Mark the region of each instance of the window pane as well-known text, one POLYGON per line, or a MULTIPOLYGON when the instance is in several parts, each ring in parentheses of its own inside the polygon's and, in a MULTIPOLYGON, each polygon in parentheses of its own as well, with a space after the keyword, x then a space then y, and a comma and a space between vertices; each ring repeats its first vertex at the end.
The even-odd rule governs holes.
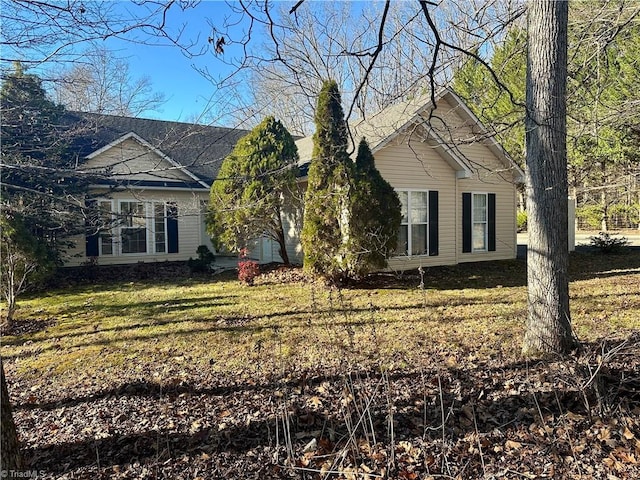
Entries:
POLYGON ((154 216, 155 246, 155 253, 162 253, 166 252, 166 239, 165 216, 165 204, 155 204, 154 209, 155 216, 154 216))
POLYGON ((427 253, 427 225, 423 224, 419 225, 412 224, 412 255, 422 255, 427 253))
POLYGON ((408 255, 408 225, 401 225, 399 230, 398 241, 396 252, 397 255, 408 255))
POLYGON ((146 228, 127 228, 122 230, 122 253, 146 253, 146 228))
POLYGON ((107 233, 100 233, 101 250, 100 251, 101 255, 113 255, 113 238, 111 234, 107 233))
POLYGON ((122 202, 121 205, 122 222, 124 227, 145 227, 146 225, 144 206, 144 204, 140 202, 122 202))
POLYGON ((420 223, 427 223, 428 219, 428 212, 427 208, 428 198, 428 192, 411 192, 411 221, 413 224, 420 223))
POLYGON ((112 205, 110 201, 101 201, 99 205, 100 207, 100 230, 101 228, 100 237, 100 255, 113 255, 113 236, 111 230, 113 226, 113 222, 112 205))
POLYGON ((486 223, 474 223, 473 230, 473 251, 486 251, 486 230, 487 226, 486 223))
POLYGON ((144 253, 147 251, 146 238, 146 231, 145 204, 141 202, 121 202, 120 207, 122 218, 121 238, 122 246, 122 253, 144 253))
POLYGON ((398 193, 397 191, 401 204, 401 223, 405 224, 408 223, 408 192, 404 191, 399 191, 398 193))
POLYGON ((487 198, 486 194, 474 194, 473 203, 473 214, 474 222, 479 222, 486 221, 487 217, 487 198))

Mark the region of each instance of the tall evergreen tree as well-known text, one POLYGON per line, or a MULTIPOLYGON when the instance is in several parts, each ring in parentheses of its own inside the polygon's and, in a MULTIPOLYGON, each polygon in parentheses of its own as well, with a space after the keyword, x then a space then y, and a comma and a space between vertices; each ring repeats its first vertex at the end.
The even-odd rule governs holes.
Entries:
POLYGON ((304 270, 309 273, 322 276, 334 282, 349 277, 349 267, 355 262, 350 248, 351 236, 351 185, 354 172, 353 164, 347 152, 348 145, 347 130, 337 83, 331 79, 324 82, 318 100, 315 115, 316 130, 313 137, 314 144, 311 163, 309 168, 308 183, 305 199, 304 221, 301 238, 304 255, 304 270))
MULTIPOLYGON (((608 220, 612 213, 627 210, 621 217, 633 217, 633 207, 629 200, 637 197, 637 189, 632 178, 638 174, 638 141, 631 128, 640 123, 640 113, 636 99, 640 81, 635 73, 640 67, 640 29, 634 22, 628 21, 620 9, 620 2, 611 2, 606 6, 598 3, 601 14, 595 21, 592 17, 594 5, 576 2, 570 7, 567 103, 567 128, 569 141, 567 147, 570 193, 578 199, 578 217, 593 223, 593 227, 605 230, 610 227, 608 220)), ((500 142, 519 165, 524 166, 525 144, 524 109, 524 88, 526 80, 526 31, 516 25, 508 33, 503 43, 493 50, 489 62, 494 72, 513 95, 513 98, 499 85, 485 67, 475 59, 470 57, 454 77, 454 88, 484 123, 494 128, 500 142)))
POLYGON ((208 222, 209 232, 217 243, 236 251, 246 247, 254 240, 266 236, 278 243, 280 256, 285 264, 290 263, 286 248, 284 222, 285 204, 292 215, 297 207, 296 182, 295 171, 298 158, 297 148, 293 138, 281 122, 272 117, 267 117, 247 135, 239 140, 233 151, 223 162, 218 177, 211 189, 208 222))
POLYGON ((485 66, 472 57, 468 57, 462 67, 455 73, 453 86, 455 90, 465 101, 480 119, 495 130, 496 136, 500 143, 520 166, 524 168, 525 158, 525 133, 524 122, 525 110, 524 106, 525 96, 526 64, 526 30, 515 26, 507 34, 503 43, 495 48, 489 63, 492 69, 509 92, 497 84, 485 66))
POLYGON ((20 214, 27 228, 55 254, 64 246, 65 237, 83 227, 84 223, 78 216, 83 205, 83 193, 86 185, 75 173, 76 159, 69 155, 68 149, 72 135, 71 128, 64 123, 65 109, 49 100, 38 76, 25 73, 20 64, 16 64, 15 70, 6 76, 0 90, 0 100, 2 109, 1 128, 2 139, 0 154, 2 170, 1 195, 4 215, 20 214))
POLYGON ((393 188, 382 176, 375 166, 374 158, 367 141, 363 138, 359 144, 355 165, 355 181, 352 208, 352 248, 356 255, 356 261, 351 272, 357 277, 361 277, 367 273, 384 268, 387 264, 387 259, 396 249, 401 218, 401 204, 397 193, 393 188))

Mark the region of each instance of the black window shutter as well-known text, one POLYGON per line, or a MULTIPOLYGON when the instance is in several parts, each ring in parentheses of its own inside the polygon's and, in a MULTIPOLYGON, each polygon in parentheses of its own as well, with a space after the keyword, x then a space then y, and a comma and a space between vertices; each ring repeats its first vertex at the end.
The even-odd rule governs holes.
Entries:
POLYGON ((178 253, 179 249, 178 240, 178 212, 177 205, 173 203, 169 203, 167 206, 167 253, 178 253))
POLYGON ((462 196, 462 252, 467 253, 472 252, 472 197, 471 193, 463 193, 462 196))
POLYGON ((85 243, 85 253, 86 257, 95 257, 99 256, 99 233, 96 226, 92 220, 96 220, 95 216, 97 215, 97 201, 93 200, 86 200, 86 217, 87 219, 85 223, 86 228, 85 243))
POLYGON ((496 251, 496 193, 488 193, 488 208, 487 212, 488 224, 488 251, 496 251))
POLYGON ((437 256, 439 253, 439 236, 438 213, 439 209, 438 204, 438 191, 429 191, 428 196, 428 205, 429 211, 428 224, 429 252, 429 256, 437 256))
POLYGON ((88 234, 86 237, 86 257, 94 257, 99 256, 99 244, 98 246, 99 236, 97 232, 93 234, 88 234))

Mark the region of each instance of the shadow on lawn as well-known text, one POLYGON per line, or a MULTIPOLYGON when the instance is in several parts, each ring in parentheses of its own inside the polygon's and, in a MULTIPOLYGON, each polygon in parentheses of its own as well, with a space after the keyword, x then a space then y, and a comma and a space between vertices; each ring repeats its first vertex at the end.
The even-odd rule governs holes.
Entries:
POLYGON ((132 312, 141 317, 152 318, 157 315, 175 311, 182 311, 200 308, 215 307, 233 305, 237 295, 217 295, 215 296, 207 296, 166 300, 134 302, 126 305, 121 304, 115 305, 89 301, 83 305, 77 305, 65 308, 60 314, 66 315, 75 315, 89 311, 93 313, 99 313, 102 317, 121 316, 128 312, 132 312))
MULTIPOLYGON (((522 259, 467 263, 450 266, 430 267, 424 269, 425 287, 440 290, 453 290, 473 288, 518 287, 527 285, 526 256, 522 259)), ((640 247, 627 247, 621 254, 602 254, 587 247, 577 247, 576 251, 570 254, 569 273, 571 281, 622 275, 638 275, 640 271, 640 247)), ((402 289, 420 284, 420 275, 416 270, 394 274, 380 274, 372 276, 356 286, 356 288, 391 288, 402 289)))
MULTIPOLYGON (((302 446, 320 430, 336 429, 336 448, 347 446, 348 432, 345 426, 345 415, 351 416, 352 426, 360 424, 356 406, 362 400, 369 406, 367 420, 375 431, 377 441, 389 446, 391 442, 388 428, 390 401, 393 405, 394 442, 421 437, 434 440, 434 448, 439 448, 437 440, 444 437, 453 444, 468 434, 478 432, 488 436, 497 435, 498 443, 512 437, 506 431, 527 430, 533 424, 544 426, 569 412, 585 417, 581 428, 590 428, 584 394, 554 376, 561 375, 571 376, 559 361, 555 370, 544 363, 514 362, 514 363, 445 368, 433 364, 424 371, 399 371, 382 376, 379 372, 362 372, 349 376, 341 374, 314 377, 306 382, 306 390, 298 391, 299 382, 279 380, 254 385, 204 386, 186 384, 167 389, 153 383, 136 382, 85 397, 69 398, 53 404, 17 405, 17 409, 61 409, 112 398, 120 402, 127 396, 138 396, 197 410, 201 396, 214 397, 232 411, 222 419, 214 412, 198 412, 209 417, 210 426, 191 433, 157 430, 124 432, 100 439, 88 438, 80 441, 28 447, 25 452, 33 468, 56 474, 99 465, 101 469, 138 462, 152 466, 187 458, 196 463, 204 456, 235 455, 242 458, 249 450, 275 448, 276 423, 283 420, 265 406, 277 407, 276 391, 286 391, 291 427, 291 438, 297 455, 301 455, 302 446), (326 407, 317 409, 310 401, 318 393, 317 386, 326 385, 322 401, 326 407), (355 395, 353 403, 343 404, 345 387, 355 395), (254 411, 261 412, 255 421, 243 421, 245 414, 254 411), (245 402, 239 402, 238 394, 244 394, 245 402), (351 405, 346 411, 340 405, 351 405), (440 420, 446 415, 445 426, 440 420)), ((558 454, 571 454, 570 442, 550 436, 537 439, 544 451, 552 448, 558 454)), ((640 405, 640 399, 630 391, 620 396, 619 382, 608 389, 619 394, 614 400, 631 408, 640 405)), ((609 377, 620 380, 631 375, 638 364, 634 362, 608 370, 609 377)), ((596 344, 587 347, 595 351, 599 348, 596 344)))
MULTIPOLYGON (((507 308, 515 306, 512 293, 499 291, 490 297, 484 296, 469 296, 436 300, 429 299, 427 291, 425 303, 416 303, 407 305, 384 307, 369 306, 365 307, 346 306, 342 308, 332 308, 313 310, 288 310, 263 315, 249 316, 220 315, 212 317, 194 317, 182 319, 159 320, 148 323, 139 323, 102 328, 97 324, 94 331, 87 331, 53 334, 49 337, 37 339, 17 338, 2 342, 6 345, 20 346, 29 341, 35 348, 16 353, 4 353, 4 359, 23 358, 53 350, 70 349, 94 346, 106 346, 122 342, 128 342, 173 336, 186 336, 194 334, 212 332, 222 332, 241 335, 252 334, 282 328, 278 321, 287 320, 286 329, 305 328, 323 328, 358 327, 367 328, 375 324, 376 326, 410 322, 414 323, 433 322, 449 325, 465 321, 466 317, 458 315, 454 318, 448 315, 445 308, 472 307, 476 305, 491 305, 495 311, 500 306, 507 308), (144 334, 144 329, 171 325, 194 324, 203 324, 204 326, 144 334), (53 344, 45 347, 37 346, 38 342, 51 341, 54 337, 59 339, 88 337, 88 340, 70 345, 53 344), (100 338, 103 334, 140 330, 140 335, 129 335, 125 337, 100 338), (420 319, 407 320, 405 316, 392 314, 405 311, 414 311, 424 314, 420 319), (351 315, 361 315, 366 313, 377 314, 374 322, 371 318, 353 319, 351 315), (275 320, 275 323, 259 325, 252 324, 261 319, 275 320), (377 316, 379 310, 384 310, 384 317, 377 316), (440 307, 445 307, 444 312, 436 312, 440 307)), ((516 315, 520 313, 517 309, 510 314, 516 315)))
POLYGON ((423 267, 423 276, 416 270, 410 270, 402 272, 372 274, 363 280, 347 287, 358 289, 397 289, 418 288, 423 278, 426 289, 450 290, 503 287, 517 287, 526 285, 526 263, 522 260, 501 260, 503 261, 487 262, 465 263, 449 266, 423 267))
POLYGON ((615 276, 636 275, 640 275, 640 247, 626 247, 620 254, 602 254, 590 248, 584 247, 579 247, 570 257, 570 276, 572 280, 587 280, 597 278, 606 278, 615 276))

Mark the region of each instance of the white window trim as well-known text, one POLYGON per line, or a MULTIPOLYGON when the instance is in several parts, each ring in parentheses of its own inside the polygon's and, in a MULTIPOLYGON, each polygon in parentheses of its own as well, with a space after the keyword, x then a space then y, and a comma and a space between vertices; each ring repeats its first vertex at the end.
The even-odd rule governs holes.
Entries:
POLYGON ((143 201, 133 198, 122 198, 118 199, 102 198, 97 198, 96 201, 99 209, 103 203, 109 203, 111 212, 112 220, 117 220, 111 228, 107 229, 101 229, 98 235, 98 256, 111 257, 121 256, 125 257, 138 256, 168 255, 168 208, 169 202, 163 201, 143 201), (123 213, 122 206, 123 203, 135 203, 144 205, 145 237, 146 251, 126 253, 122 252, 122 234, 123 230, 130 227, 124 227, 118 222, 122 217, 123 213), (156 206, 163 206, 164 236, 164 251, 156 251, 156 220, 155 213, 156 206), (112 253, 108 254, 104 253, 100 233, 109 233, 112 237, 112 253))
POLYGON ((489 220, 488 216, 489 212, 489 192, 481 192, 471 192, 471 243, 472 249, 471 253, 484 253, 488 252, 488 240, 489 220), (485 220, 476 222, 475 215, 475 195, 483 195, 485 198, 485 220), (475 238, 476 240, 475 227, 476 223, 482 223, 485 225, 484 234, 484 249, 479 249, 475 248, 475 238))
MULTIPOLYGON (((118 255, 127 257, 132 256, 150 255, 151 254, 149 245, 150 241, 148 233, 145 234, 146 252, 132 252, 126 253, 122 251, 122 233, 123 229, 132 228, 134 227, 126 227, 120 226, 117 228, 118 234, 118 255)), ((149 227, 150 218, 149 213, 149 202, 142 201, 134 199, 118 199, 118 214, 122 219, 122 203, 139 203, 143 204, 144 208, 145 229, 147 233, 151 230, 149 227)))
POLYGON ((399 225, 403 226, 407 225, 407 249, 406 253, 398 254, 394 256, 403 257, 427 257, 429 250, 429 223, 428 219, 429 205, 429 189, 396 189, 396 193, 407 192, 407 223, 402 223, 399 225), (426 225, 426 253, 420 254, 412 254, 412 234, 411 227, 413 224, 411 216, 411 192, 427 193, 427 222, 417 223, 414 225, 426 225))
MULTIPOLYGON (((118 255, 118 250, 117 250, 119 243, 115 237, 113 232, 114 228, 112 227, 108 229, 101 229, 98 233, 98 256, 113 257, 118 255), (111 235, 112 243, 112 252, 108 254, 103 253, 103 247, 101 233, 105 232, 111 235)), ((110 207, 111 217, 111 222, 113 222, 114 216, 116 213, 114 209, 114 202, 112 199, 108 199, 96 199, 97 203, 100 213, 102 204, 109 203, 110 207)))
POLYGON ((167 210, 168 206, 167 202, 157 201, 153 201, 151 206, 153 214, 153 216, 150 221, 151 225, 151 249, 147 249, 150 254, 167 254, 168 248, 168 235, 167 214, 167 210), (156 206, 163 206, 164 238, 164 251, 156 251, 156 206))

